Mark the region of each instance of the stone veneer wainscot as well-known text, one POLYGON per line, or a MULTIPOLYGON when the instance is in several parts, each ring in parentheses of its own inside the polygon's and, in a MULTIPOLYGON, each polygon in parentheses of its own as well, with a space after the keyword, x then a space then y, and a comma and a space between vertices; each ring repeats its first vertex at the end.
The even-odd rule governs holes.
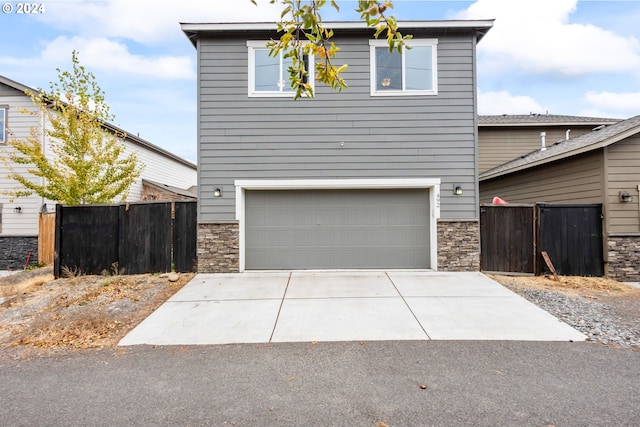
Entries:
POLYGON ((437 225, 438 259, 438 271, 479 271, 480 267, 480 243, 479 238, 480 234, 478 221, 440 220, 437 225))
POLYGON ((203 273, 230 273, 239 272, 239 224, 236 222, 217 222, 213 223, 198 223, 197 251, 198 259, 198 272, 203 273))
POLYGON ((608 238, 608 277, 622 281, 640 281, 640 234, 620 235, 614 235, 610 234, 608 238))

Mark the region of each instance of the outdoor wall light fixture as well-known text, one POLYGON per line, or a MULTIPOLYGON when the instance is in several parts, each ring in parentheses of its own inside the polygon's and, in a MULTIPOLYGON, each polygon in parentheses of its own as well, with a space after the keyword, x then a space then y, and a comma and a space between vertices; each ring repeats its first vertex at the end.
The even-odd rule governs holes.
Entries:
POLYGON ((459 196, 463 194, 463 190, 461 186, 459 185, 454 185, 453 194, 457 196, 459 196))
POLYGON ((20 213, 22 212, 22 208, 19 206, 18 206, 14 208, 14 212, 19 213, 20 213))
POLYGON ((222 189, 220 188, 215 188, 213 194, 216 198, 222 197, 222 189))
POLYGON ((619 198, 620 202, 625 203, 631 202, 633 199, 631 194, 627 192, 619 192, 619 198))

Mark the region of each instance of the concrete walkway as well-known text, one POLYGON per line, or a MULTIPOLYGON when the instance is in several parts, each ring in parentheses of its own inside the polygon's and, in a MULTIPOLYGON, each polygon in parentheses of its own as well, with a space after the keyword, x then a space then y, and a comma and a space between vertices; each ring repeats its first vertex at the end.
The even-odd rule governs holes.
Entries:
POLYGON ((327 272, 295 271, 291 272, 252 272, 236 274, 200 274, 121 340, 120 346, 144 344, 170 345, 332 341, 430 340, 511 340, 534 341, 583 341, 585 336, 533 304, 480 273, 455 273, 407 271, 327 272))

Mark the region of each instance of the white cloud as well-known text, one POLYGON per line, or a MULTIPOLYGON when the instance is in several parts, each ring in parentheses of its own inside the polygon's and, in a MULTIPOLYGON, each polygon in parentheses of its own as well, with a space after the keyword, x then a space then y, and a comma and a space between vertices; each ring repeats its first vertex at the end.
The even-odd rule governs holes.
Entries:
POLYGON ((479 114, 484 115, 515 114, 541 113, 545 109, 539 105, 534 99, 528 96, 513 95, 506 91, 490 92, 478 92, 478 106, 479 114))
POLYGON ((190 58, 179 56, 164 56, 148 57, 132 54, 126 45, 104 38, 93 38, 87 39, 80 37, 71 37, 61 36, 46 44, 41 54, 42 58, 45 62, 56 63, 62 58, 68 61, 73 50, 78 51, 80 63, 90 70, 115 72, 166 79, 188 79, 196 76, 190 58))
POLYGON ((640 92, 617 93, 604 91, 600 92, 590 91, 585 94, 584 99, 590 105, 583 114, 587 112, 596 112, 602 116, 606 116, 624 118, 628 118, 640 114, 640 92))
POLYGON ((85 37, 115 37, 132 40, 145 44, 157 44, 184 36, 179 27, 180 22, 273 22, 280 18, 281 5, 272 5, 265 0, 260 0, 257 7, 248 0, 190 0, 170 1, 144 0, 121 0, 80 2, 75 0, 64 1, 51 2, 46 13, 39 18, 56 28, 65 29, 74 28, 77 33, 85 37))
POLYGON ((496 19, 494 27, 480 43, 478 49, 483 55, 482 61, 493 69, 518 69, 532 74, 552 73, 570 76, 607 72, 637 72, 640 67, 640 41, 633 37, 625 37, 593 25, 570 23, 569 18, 576 9, 578 0, 547 0, 525 1, 501 0, 479 0, 466 10, 455 16, 460 19, 496 19))

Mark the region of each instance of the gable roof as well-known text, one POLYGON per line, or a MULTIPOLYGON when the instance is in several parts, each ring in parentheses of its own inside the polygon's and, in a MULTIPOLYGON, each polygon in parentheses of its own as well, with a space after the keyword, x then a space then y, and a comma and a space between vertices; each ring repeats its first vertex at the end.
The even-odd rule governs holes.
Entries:
MULTIPOLYGON (((397 24, 402 33, 406 33, 411 34, 412 31, 419 30, 439 29, 448 30, 467 30, 475 32, 477 41, 480 41, 488 31, 492 28, 494 20, 490 19, 488 20, 432 20, 410 21, 398 21, 397 24)), ((277 22, 227 23, 218 22, 220 23, 181 23, 181 29, 187 36, 195 47, 199 33, 207 33, 211 34, 215 33, 248 32, 276 32, 277 28, 277 22)), ((367 27, 366 23, 362 21, 344 21, 340 22, 322 22, 326 29, 354 32, 365 32, 373 34, 375 28, 367 27)))
POLYGON ((478 126, 544 126, 555 125, 560 126, 593 125, 595 126, 613 124, 622 120, 618 119, 587 117, 579 116, 538 114, 533 113, 526 115, 510 115, 506 114, 500 115, 479 115, 478 126))
POLYGON ((488 180, 494 178, 566 158, 605 147, 634 135, 640 133, 640 115, 623 121, 616 123, 577 137, 562 141, 550 146, 544 151, 538 150, 516 159, 481 173, 479 177, 480 181, 488 180))
MULTIPOLYGON (((104 128, 118 135, 125 135, 125 139, 136 145, 140 146, 191 168, 197 169, 197 166, 193 163, 176 155, 153 144, 112 124, 104 121, 101 121, 104 128)), ((27 92, 37 93, 37 90, 8 78, 0 74, 0 83, 17 90, 24 94, 27 92)))

